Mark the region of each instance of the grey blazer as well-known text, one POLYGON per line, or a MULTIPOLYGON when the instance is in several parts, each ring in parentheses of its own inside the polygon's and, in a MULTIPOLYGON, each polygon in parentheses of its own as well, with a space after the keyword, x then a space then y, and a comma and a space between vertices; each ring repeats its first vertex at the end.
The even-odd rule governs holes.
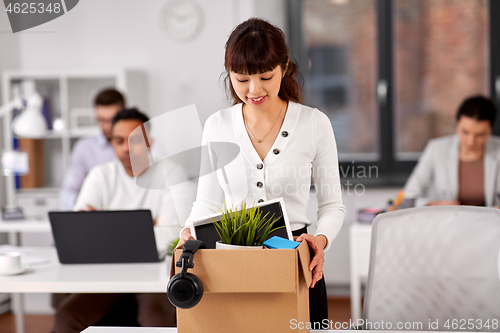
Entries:
MULTIPOLYGON (((459 159, 458 155, 459 149, 459 139, 457 135, 451 135, 444 137, 430 140, 419 159, 418 163, 407 182, 404 189, 405 195, 405 199, 416 199, 416 205, 424 205, 433 200, 444 200, 457 199, 459 187, 458 173, 459 159)), ((493 207, 500 206, 500 179, 499 175, 500 171, 500 137, 491 136, 488 140, 484 160, 484 178, 485 200, 486 206, 493 207)))

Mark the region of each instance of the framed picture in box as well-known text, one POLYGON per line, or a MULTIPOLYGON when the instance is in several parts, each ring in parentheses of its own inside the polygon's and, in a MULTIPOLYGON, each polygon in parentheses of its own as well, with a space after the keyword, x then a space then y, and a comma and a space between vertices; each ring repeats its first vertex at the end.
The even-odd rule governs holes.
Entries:
MULTIPOLYGON (((292 240, 293 238, 283 199, 280 198, 256 204, 250 207, 259 207, 263 214, 264 215, 269 212, 269 218, 274 214, 274 217, 279 217, 279 220, 273 225, 276 227, 284 226, 284 228, 280 228, 269 235, 268 239, 277 236, 292 240)), ((208 216, 207 218, 200 220, 194 222, 191 228, 191 233, 194 238, 198 240, 202 240, 206 245, 208 249, 215 249, 216 243, 220 238, 214 225, 212 218, 219 222, 220 213, 215 213, 208 216)))

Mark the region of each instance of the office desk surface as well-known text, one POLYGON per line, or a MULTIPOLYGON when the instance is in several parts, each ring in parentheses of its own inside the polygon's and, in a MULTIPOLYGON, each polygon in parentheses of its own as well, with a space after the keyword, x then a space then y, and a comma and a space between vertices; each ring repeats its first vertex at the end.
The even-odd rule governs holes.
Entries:
POLYGON ((0 292, 13 293, 36 293, 40 292, 59 293, 120 293, 165 292, 169 277, 171 257, 159 263, 129 264, 110 264, 60 265, 55 248, 51 247, 22 248, 27 254, 48 259, 50 263, 33 266, 30 271, 20 275, 10 276, 0 276, 0 292))
MULTIPOLYGON (((81 332, 83 333, 117 333, 121 332, 126 333, 176 333, 178 328, 145 328, 147 327, 142 328, 138 327, 134 328, 128 327, 130 328, 124 327, 90 327, 81 332)), ((311 330, 312 333, 317 332, 335 332, 333 331, 327 331, 323 330, 321 331, 311 330)), ((298 333, 301 330, 297 330, 298 333)), ((390 332, 394 333, 394 331, 390 332)), ((376 332, 379 333, 381 332, 376 332)))
POLYGON ((0 218, 0 232, 51 232, 51 228, 50 223, 48 219, 39 219, 29 218, 24 220, 20 220, 6 221, 0 218))
MULTIPOLYGON (((142 328, 138 327, 134 328, 120 327, 90 327, 81 332, 83 333, 116 333, 120 332, 129 333, 176 333, 178 328, 142 328)), ((380 330, 363 330, 363 332, 370 333, 394 333, 403 332, 408 333, 412 332, 425 333, 436 333, 436 331, 416 331, 380 330)), ((334 330, 312 330, 309 332, 314 333, 338 332, 340 331, 334 330)), ((458 333, 455 331, 447 331, 447 333, 458 333)), ((346 331, 349 332, 357 332, 355 331, 346 331)), ((295 331, 300 332, 300 329, 295 331)), ((292 332, 296 330, 291 330, 292 332)))
POLYGON ((178 328, 145 328, 147 327, 141 328, 113 327, 90 327, 81 332, 83 333, 117 333, 121 332, 128 333, 132 333, 136 332, 143 333, 176 333, 178 328))

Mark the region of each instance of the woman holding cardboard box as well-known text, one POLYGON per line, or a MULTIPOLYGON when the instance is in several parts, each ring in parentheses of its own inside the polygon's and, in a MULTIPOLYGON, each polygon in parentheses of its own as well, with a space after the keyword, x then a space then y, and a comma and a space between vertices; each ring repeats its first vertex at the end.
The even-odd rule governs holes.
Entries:
POLYGON ((342 201, 336 144, 330 120, 325 114, 316 109, 300 104, 299 86, 294 78, 298 73, 297 66, 289 57, 284 34, 280 29, 261 19, 250 19, 235 27, 226 44, 225 56, 226 82, 234 106, 220 111, 209 117, 205 125, 203 143, 218 142, 232 142, 238 144, 241 150, 239 155, 221 171, 200 178, 196 201, 181 236, 181 243, 192 237, 188 228, 193 221, 206 217, 224 204, 235 207, 245 202, 250 204, 283 197, 292 230, 298 241, 306 240, 314 254, 309 268, 313 273, 310 295, 311 322, 319 322, 328 318, 326 292, 322 269, 324 260, 324 252, 328 249, 340 230, 345 216, 345 208, 342 201), (318 220, 315 234, 307 234, 307 228, 311 223, 306 217, 312 178, 318 201, 318 220))

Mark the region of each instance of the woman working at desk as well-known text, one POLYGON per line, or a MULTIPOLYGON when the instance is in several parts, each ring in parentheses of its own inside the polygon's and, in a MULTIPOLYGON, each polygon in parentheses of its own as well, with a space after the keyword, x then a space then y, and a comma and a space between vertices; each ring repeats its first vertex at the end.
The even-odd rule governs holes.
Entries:
POLYGON ((405 186, 405 199, 418 199, 420 204, 435 205, 468 205, 498 207, 500 203, 500 139, 491 135, 496 116, 496 108, 491 100, 481 96, 475 96, 467 99, 460 105, 456 117, 457 121, 456 134, 431 140, 426 147, 405 186))
MULTIPOLYGON (((232 142, 238 144, 241 150, 237 158, 225 167, 225 175, 208 175, 200 178, 196 200, 186 226, 198 219, 204 218, 227 203, 228 207, 238 207, 244 202, 250 205, 267 200, 283 197, 292 230, 298 241, 306 240, 315 255, 309 268, 313 271, 313 279, 310 291, 310 322, 319 322, 328 318, 326 292, 322 271, 324 252, 328 249, 340 230, 346 212, 342 201, 336 144, 331 124, 327 116, 318 110, 299 104, 299 87, 294 78, 298 73, 297 67, 289 58, 284 34, 280 29, 261 19, 249 19, 235 28, 227 41, 225 55, 226 80, 233 102, 233 106, 213 114, 205 123, 203 142, 232 142), (307 227, 311 224, 306 215, 310 194, 311 176, 314 181, 318 203, 318 220, 315 235, 307 234, 307 227)), ((191 238, 189 229, 183 229, 181 242, 191 238)))

